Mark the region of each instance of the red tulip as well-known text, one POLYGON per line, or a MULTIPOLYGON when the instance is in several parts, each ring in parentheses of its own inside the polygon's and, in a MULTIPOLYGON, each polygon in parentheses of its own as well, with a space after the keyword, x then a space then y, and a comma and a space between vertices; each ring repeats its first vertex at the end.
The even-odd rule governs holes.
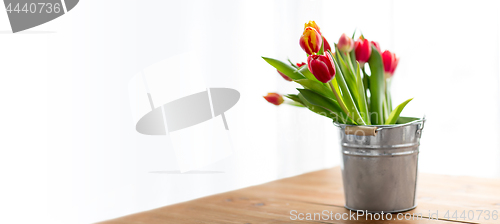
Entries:
POLYGON ((287 81, 291 81, 293 80, 278 70, 276 71, 287 81))
POLYGON ((355 50, 356 60, 361 64, 359 65, 363 65, 369 60, 371 53, 371 46, 370 42, 366 39, 360 40, 362 39, 360 39, 355 42, 355 50))
POLYGON ((299 68, 307 64, 304 62, 300 62, 302 63, 296 63, 297 67, 299 67, 299 68))
POLYGON ((266 97, 265 95, 264 97, 268 102, 277 106, 278 106, 284 102, 284 100, 282 96, 280 94, 276 93, 268 93, 266 97))
POLYGON ((318 53, 322 44, 322 38, 321 36, 314 28, 310 27, 306 27, 300 39, 299 43, 302 48, 308 55, 312 55, 314 53, 318 53))
POLYGON ((375 46, 376 49, 380 52, 382 52, 380 46, 380 44, 379 43, 375 41, 371 41, 371 43, 374 47, 375 46))
POLYGON ((308 67, 311 72, 318 80, 324 83, 326 83, 333 79, 336 73, 333 60, 330 54, 326 53, 326 55, 312 55, 308 57, 308 67))
POLYGON ((331 51, 331 48, 327 40, 325 40, 327 39, 323 37, 324 51, 324 52, 331 51))
POLYGON ((344 33, 345 34, 342 34, 339 40, 337 45, 338 49, 342 52, 346 52, 347 53, 353 50, 354 44, 353 40, 344 33))
POLYGON ((398 64, 399 60, 399 58, 393 53, 387 50, 382 53, 382 58, 384 66, 384 70, 386 74, 386 77, 392 77, 398 64))

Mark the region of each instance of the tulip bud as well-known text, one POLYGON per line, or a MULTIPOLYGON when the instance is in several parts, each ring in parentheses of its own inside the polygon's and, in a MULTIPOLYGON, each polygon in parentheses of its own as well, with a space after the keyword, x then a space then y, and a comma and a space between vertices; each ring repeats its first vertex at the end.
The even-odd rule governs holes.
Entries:
POLYGON ((382 50, 380 48, 380 44, 379 43, 375 41, 371 41, 373 46, 375 46, 376 49, 377 47, 378 52, 382 52, 382 50))
POLYGON ((360 39, 355 42, 355 51, 356 59, 360 64, 362 66, 369 60, 371 53, 371 46, 370 42, 366 39, 364 39, 362 40, 360 39))
POLYGON ((301 47, 308 55, 312 55, 314 53, 318 53, 322 44, 322 38, 321 36, 314 28, 310 27, 306 27, 300 39, 299 43, 301 47))
POLYGON ((300 62, 302 63, 296 63, 297 67, 299 67, 299 68, 307 64, 304 62, 300 62))
POLYGON ((332 57, 327 52, 326 55, 310 55, 308 58, 308 67, 311 72, 316 78, 318 80, 324 83, 326 83, 333 79, 336 73, 334 63, 332 57))
POLYGON ((327 39, 323 37, 324 51, 324 52, 331 51, 331 48, 327 40, 325 40, 327 39))
POLYGON ((304 30, 308 27, 312 27, 313 28, 317 31, 318 31, 319 34, 321 34, 319 26, 314 22, 316 21, 310 21, 307 23, 305 23, 304 30))
POLYGON ((276 71, 287 81, 291 81, 293 80, 278 70, 276 71))
POLYGON ((397 58, 395 54, 387 50, 383 52, 381 56, 383 61, 385 74, 386 78, 388 78, 392 77, 398 64, 399 60, 399 58, 397 58))
POLYGON ((345 34, 342 34, 339 40, 337 45, 338 49, 342 52, 348 53, 349 52, 353 50, 354 44, 353 40, 344 33, 345 34))
POLYGON ((284 100, 282 96, 280 94, 276 93, 268 93, 266 97, 265 95, 264 97, 268 102, 277 106, 278 106, 284 102, 284 100))

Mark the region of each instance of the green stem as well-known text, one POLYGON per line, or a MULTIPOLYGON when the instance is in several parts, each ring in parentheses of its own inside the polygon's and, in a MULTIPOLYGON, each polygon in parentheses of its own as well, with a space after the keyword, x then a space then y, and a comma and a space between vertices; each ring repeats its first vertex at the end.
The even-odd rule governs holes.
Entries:
POLYGON ((346 53, 347 57, 347 60, 349 64, 347 64, 351 67, 350 68, 354 75, 355 73, 354 67, 351 60, 350 53, 348 52, 346 53))
POLYGON ((293 63, 288 57, 287 59, 291 66, 292 66, 297 69, 299 67, 294 64, 293 63))
POLYGON ((363 80, 365 91, 365 96, 368 96, 369 88, 370 84, 369 86, 369 79, 368 75, 365 70, 365 66, 361 67, 361 69, 363 73, 363 80))
POLYGON ((391 113, 393 109, 392 105, 392 101, 391 90, 390 92, 392 78, 387 78, 386 81, 386 86, 385 84, 386 92, 386 98, 389 115, 391 113))
POLYGON ((358 62, 356 62, 357 67, 355 73, 357 89, 358 96, 356 97, 358 101, 359 108, 361 115, 361 116, 367 125, 371 125, 371 122, 369 118, 369 113, 365 91, 365 89, 362 78, 361 77, 360 71, 360 67, 358 62))
POLYGON ((383 112, 384 120, 387 120, 389 116, 388 106, 387 101, 388 100, 384 99, 383 104, 383 112))
POLYGON ((332 83, 332 81, 328 82, 328 83, 331 88, 338 102, 342 109, 347 115, 349 117, 354 121, 356 120, 353 118, 351 113, 350 113, 341 97, 339 96, 332 83))
MULTIPOLYGON (((360 125, 366 125, 366 123, 363 118, 362 118, 354 100, 348 87, 344 78, 344 76, 341 69, 339 65, 335 59, 333 59, 337 73, 336 73, 334 78, 335 78, 342 92, 342 97, 346 97, 344 102, 346 107, 351 113, 351 115, 354 121, 360 125)), ((328 52, 331 56, 331 52, 328 51, 328 52)))

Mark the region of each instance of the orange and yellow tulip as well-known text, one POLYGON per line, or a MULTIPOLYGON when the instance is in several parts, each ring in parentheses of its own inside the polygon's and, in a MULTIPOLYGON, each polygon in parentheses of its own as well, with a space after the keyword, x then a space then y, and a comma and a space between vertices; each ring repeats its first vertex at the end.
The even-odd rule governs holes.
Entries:
POLYGON ((308 55, 312 55, 314 53, 318 53, 321 47, 323 39, 322 38, 318 31, 311 27, 306 27, 300 39, 299 43, 301 47, 308 55))

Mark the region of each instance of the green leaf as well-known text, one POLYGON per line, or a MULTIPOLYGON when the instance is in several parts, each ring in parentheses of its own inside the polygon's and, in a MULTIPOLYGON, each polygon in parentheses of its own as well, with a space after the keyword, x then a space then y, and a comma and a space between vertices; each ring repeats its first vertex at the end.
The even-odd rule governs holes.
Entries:
POLYGON ((262 57, 264 60, 281 72, 293 80, 304 79, 305 77, 293 67, 281 61, 275 59, 264 57, 262 57))
POLYGON ((324 40, 322 40, 322 44, 318 53, 318 55, 323 55, 324 53, 324 40))
POLYGON ((410 117, 399 117, 397 121, 396 120, 396 124, 404 124, 419 120, 423 119, 422 118, 410 117))
POLYGON ((304 107, 306 106, 302 104, 294 101, 285 101, 284 103, 292 106, 299 107, 304 107))
POLYGON ((383 103, 383 107, 384 121, 386 121, 387 120, 389 116, 388 107, 386 99, 384 99, 383 103))
POLYGON ((338 103, 337 103, 326 97, 324 97, 317 93, 313 91, 306 89, 298 89, 299 93, 300 92, 299 96, 302 96, 306 101, 314 106, 320 107, 329 111, 329 117, 333 119, 336 122, 340 123, 344 123, 348 122, 349 118, 342 110, 338 103))
POLYGON ((392 98, 390 89, 391 87, 391 78, 387 78, 386 80, 385 78, 386 84, 385 86, 386 90, 386 97, 388 112, 391 113, 393 108, 392 107, 392 98))
MULTIPOLYGON (((345 105, 345 102, 342 97, 339 85, 336 78, 333 78, 331 81, 332 86, 329 86, 332 91, 332 92, 335 95, 340 96, 339 98, 335 97, 335 99, 337 103, 345 105), (335 91, 335 93, 334 93, 333 91, 335 91), (339 101, 340 99, 340 103, 339 101)), ((348 113, 350 112, 348 111, 343 111, 348 113)))
POLYGON ((384 69, 382 59, 380 53, 376 50, 374 46, 372 46, 372 52, 368 62, 371 72, 369 81, 370 85, 370 107, 371 111, 370 112, 371 123, 374 125, 380 125, 384 124, 383 109, 383 103, 385 96, 385 84, 384 69))
MULTIPOLYGON (((342 71, 342 73, 349 89, 353 94, 354 101, 357 102, 358 90, 356 84, 356 80, 355 75, 354 75, 352 70, 349 65, 346 64, 346 61, 343 60, 342 57, 339 57, 339 64, 342 71)), ((345 59, 349 60, 348 58, 345 59)), ((338 53, 338 48, 337 51, 338 53)))
POLYGON ((361 77, 360 70, 360 66, 358 62, 356 62, 357 67, 356 74, 356 82, 358 90, 358 94, 359 94, 357 98, 360 111, 361 115, 368 125, 371 125, 371 122, 369 118, 369 113, 365 92, 365 88, 361 77))
MULTIPOLYGON (((334 78, 331 80, 332 86, 333 84, 334 89, 332 89, 332 91, 336 91, 336 94, 340 96, 341 96, 341 94, 339 86, 336 78, 334 78)), ((342 98, 341 97, 342 102, 344 102, 342 98)))
POLYGON ((325 84, 318 81, 315 81, 307 79, 302 79, 300 80, 299 80, 294 81, 298 83, 301 85, 305 88, 313 91, 325 97, 329 98, 334 101, 337 102, 335 96, 332 91, 331 88, 326 85, 325 84))
POLYGON ((422 119, 420 118, 408 117, 404 117, 400 116, 397 121, 396 124, 403 124, 411 122, 422 119))
POLYGON ((388 125, 395 124, 398 119, 400 115, 400 114, 404 108, 413 98, 410 98, 399 105, 393 110, 389 116, 390 117, 386 120, 385 125, 388 125))
POLYGON ((355 45, 356 47, 355 43, 356 41, 354 37, 354 33, 352 38, 351 38, 353 41, 353 45, 354 45, 352 50, 350 52, 351 57, 353 64, 355 64, 357 60, 356 61, 356 57, 355 50, 356 50, 355 45))
POLYGON ((287 60, 290 64, 291 66, 297 69, 299 67, 296 65, 288 58, 287 60))
MULTIPOLYGON (((336 76, 332 79, 329 84, 331 89, 334 94, 337 101, 341 107, 344 112, 349 115, 350 118, 353 118, 352 113, 350 113, 343 98, 339 85, 337 81, 338 79, 339 78, 335 77, 340 75, 337 75, 341 73, 341 68, 339 69, 338 65, 334 63, 335 69, 336 70, 336 76)), ((334 58, 331 52, 331 51, 326 52, 335 59, 334 62, 340 60, 338 59, 342 57, 338 52, 335 53, 334 58)), ((334 48, 338 50, 336 43, 334 48)))
POLYGON ((365 95, 368 95, 370 83, 369 82, 369 77, 367 73, 365 71, 363 66, 362 70, 363 74, 363 82, 365 89, 365 95))
POLYGON ((354 49, 349 53, 350 55, 351 61, 354 66, 357 62, 356 60, 355 49, 354 49))
POLYGON ((304 77, 310 80, 318 81, 319 82, 316 78, 309 70, 307 65, 303 65, 305 66, 300 67, 297 71, 303 75, 306 76, 304 77))
POLYGON ((297 94, 286 94, 288 95, 283 95, 286 97, 292 100, 297 103, 302 104, 300 105, 305 106, 303 102, 301 100, 297 94))
POLYGON ((340 58, 345 59, 342 57, 346 57, 344 55, 340 53, 340 50, 339 52, 336 42, 334 45, 336 59, 338 62, 340 58))
POLYGON ((330 114, 332 113, 328 110, 318 106, 316 106, 310 103, 304 98, 302 94, 298 94, 298 97, 303 101, 305 106, 310 110, 313 112, 318 114, 332 119, 333 120, 335 116, 336 115, 330 114))
MULTIPOLYGON (((353 99, 357 107, 358 106, 359 108, 357 96, 359 95, 356 83, 356 78, 354 74, 353 68, 348 64, 350 60, 348 55, 345 55, 345 60, 341 57, 338 58, 338 64, 339 64, 342 71, 342 74, 346 82, 349 89, 349 90, 352 94, 353 99)), ((337 52, 340 52, 336 45, 336 48, 335 46, 337 52)), ((344 57, 343 53, 337 53, 335 54, 340 54, 344 57)))
POLYGON ((341 90, 343 99, 350 116, 352 116, 353 120, 357 123, 361 125, 366 125, 366 123, 361 116, 359 111, 353 98, 344 78, 343 74, 336 60, 334 58, 333 60, 336 68, 337 74, 336 72, 335 78, 341 90))

